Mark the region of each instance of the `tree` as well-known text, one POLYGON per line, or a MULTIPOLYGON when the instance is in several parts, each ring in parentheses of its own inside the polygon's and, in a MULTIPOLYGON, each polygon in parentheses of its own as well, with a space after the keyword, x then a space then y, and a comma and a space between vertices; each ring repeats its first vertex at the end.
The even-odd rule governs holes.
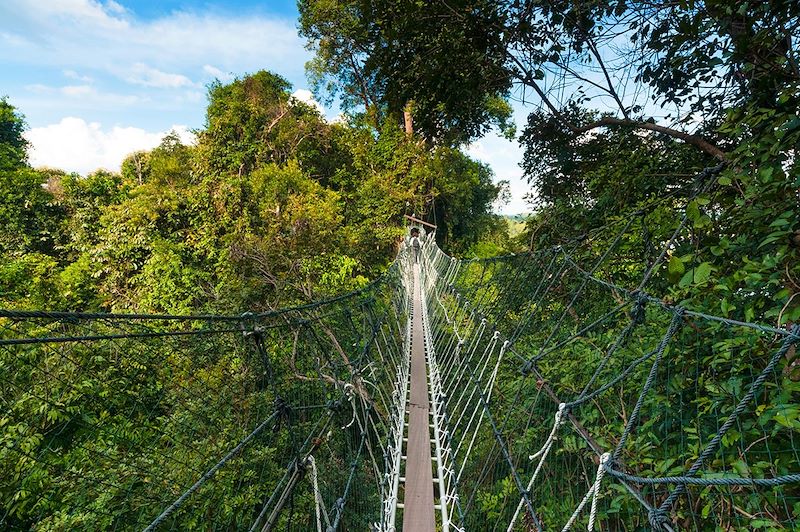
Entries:
POLYGON ((472 160, 461 152, 450 148, 441 148, 435 151, 427 167, 427 171, 432 183, 432 210, 438 227, 437 232, 440 243, 454 254, 465 255, 471 247, 505 225, 504 221, 492 213, 494 203, 499 199, 507 184, 503 182, 495 183, 493 179, 494 174, 487 165, 472 160))
POLYGON ((4 96, 0 101, 0 171, 8 171, 18 169, 27 165, 27 153, 28 143, 22 135, 25 129, 25 124, 24 119, 8 101, 4 96))
POLYGON ((224 85, 217 81, 209 87, 209 101, 205 129, 198 132, 198 151, 201 173, 214 175, 231 172, 246 175, 262 164, 274 162, 283 163, 290 159, 293 153, 303 145, 312 142, 322 122, 316 110, 292 98, 289 91, 291 87, 287 80, 264 70, 224 85))
POLYGON ((444 3, 431 3, 352 0, 345 2, 330 2, 326 0, 305 0, 299 3, 301 33, 309 38, 309 46, 317 52, 309 70, 319 92, 342 93, 346 109, 361 107, 371 116, 380 116, 384 113, 399 120, 412 109, 414 128, 429 140, 446 143, 463 142, 479 136, 493 123, 509 132, 510 108, 506 101, 511 84, 497 58, 500 51, 493 37, 484 30, 499 21, 492 9, 471 9, 463 24, 442 24, 450 15, 451 8, 444 3))
MULTIPOLYGON (((576 136, 596 128, 632 128, 652 131, 679 139, 716 158, 725 159, 725 150, 692 129, 692 113, 702 112, 708 120, 724 118, 727 106, 753 102, 773 108, 793 103, 780 101, 781 95, 800 81, 796 43, 800 31, 798 3, 787 0, 734 6, 727 1, 664 3, 594 0, 589 2, 568 0, 542 2, 538 0, 496 2, 456 0, 436 3, 349 1, 346 8, 350 16, 346 34, 359 50, 360 65, 381 90, 381 99, 392 108, 411 100, 419 111, 416 123, 431 136, 450 129, 468 136, 481 133, 498 98, 506 98, 514 85, 538 98, 542 105, 576 136), (613 110, 590 121, 574 122, 566 112, 571 102, 582 104, 590 98, 613 110), (679 114, 656 120, 653 106, 662 103, 678 106, 679 114)), ((337 55, 341 28, 331 23, 327 1, 301 3, 302 27, 321 57, 337 55)), ((329 71, 346 87, 354 68, 341 61, 325 64, 329 71)))
POLYGON ((323 2, 302 0, 297 4, 301 14, 300 23, 300 33, 308 38, 312 46, 316 46, 317 54, 307 65, 310 79, 317 95, 324 98, 328 102, 332 102, 334 96, 339 96, 343 108, 351 111, 360 107, 370 116, 370 122, 377 130, 382 119, 380 99, 381 90, 377 85, 377 79, 366 71, 364 62, 370 53, 369 30, 368 25, 364 23, 363 2, 356 1, 334 2, 323 2))
POLYGON ((26 126, 23 117, 3 97, 0 101, 0 255, 7 253, 22 253, 32 251, 51 252, 58 236, 61 213, 52 196, 44 187, 47 180, 46 176, 31 169, 27 163, 27 153, 28 143, 22 135, 26 126))

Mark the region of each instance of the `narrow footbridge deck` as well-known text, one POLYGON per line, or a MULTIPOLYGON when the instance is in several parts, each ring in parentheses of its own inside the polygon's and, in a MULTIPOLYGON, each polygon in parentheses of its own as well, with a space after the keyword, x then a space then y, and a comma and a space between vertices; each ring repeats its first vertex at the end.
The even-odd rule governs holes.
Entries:
POLYGON ((432 532, 436 529, 434 512, 433 465, 431 438, 431 417, 424 331, 424 307, 422 302, 419 264, 415 265, 413 273, 413 296, 411 322, 410 377, 410 390, 407 407, 408 415, 406 444, 405 487, 404 494, 403 531, 408 532, 432 532))

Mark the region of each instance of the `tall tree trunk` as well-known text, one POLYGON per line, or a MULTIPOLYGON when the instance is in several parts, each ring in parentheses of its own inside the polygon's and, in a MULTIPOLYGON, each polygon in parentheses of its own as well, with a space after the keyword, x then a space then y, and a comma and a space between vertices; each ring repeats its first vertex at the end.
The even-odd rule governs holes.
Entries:
POLYGON ((403 111, 404 123, 405 131, 407 136, 411 136, 413 133, 413 123, 412 112, 413 102, 409 101, 406 105, 403 111))

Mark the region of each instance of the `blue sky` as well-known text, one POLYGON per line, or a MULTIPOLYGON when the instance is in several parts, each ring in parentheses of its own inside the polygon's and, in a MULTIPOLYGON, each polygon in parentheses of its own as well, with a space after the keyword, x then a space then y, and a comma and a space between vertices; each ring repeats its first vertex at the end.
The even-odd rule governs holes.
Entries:
MULTIPOLYGON (((26 135, 32 144, 31 163, 36 166, 51 166, 85 174, 99 167, 117 170, 122 159, 133 150, 155 147, 166 132, 176 130, 188 141, 194 128, 202 127, 206 103, 205 86, 216 78, 223 80, 265 68, 288 78, 302 100, 311 98, 303 66, 311 56, 297 32, 297 8, 293 0, 211 2, 176 0, 1 0, 0 5, 0 95, 5 95, 25 116, 30 129, 26 135)), ((522 182, 518 163, 522 155, 518 145, 491 134, 468 147, 469 154, 491 165, 498 178, 511 182, 512 201, 497 210, 514 214, 527 210, 523 197, 529 186, 522 182)), ((521 126, 525 111, 518 105, 515 114, 521 126)), ((325 116, 335 117, 338 109, 324 109, 325 116)))

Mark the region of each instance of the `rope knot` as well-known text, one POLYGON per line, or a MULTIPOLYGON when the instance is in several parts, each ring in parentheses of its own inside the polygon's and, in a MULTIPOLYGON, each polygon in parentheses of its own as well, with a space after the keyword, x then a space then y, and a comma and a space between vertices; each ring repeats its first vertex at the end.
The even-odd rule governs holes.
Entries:
POLYGON ((308 458, 304 459, 299 456, 294 459, 293 464, 293 469, 298 472, 304 475, 308 468, 311 466, 312 462, 307 459, 308 458))
POLYGON ((631 320, 637 325, 641 325, 645 320, 645 308, 649 298, 644 292, 639 291, 635 293, 635 301, 631 310, 630 313, 631 320))
POLYGON ((569 412, 567 404, 563 402, 559 404, 558 409, 555 415, 555 420, 556 424, 560 426, 560 425, 564 423, 565 419, 569 412))
POLYGON ((347 402, 349 402, 352 408, 353 412, 352 418, 346 425, 342 426, 342 430, 346 429, 353 425, 356 419, 356 404, 355 400, 356 396, 356 391, 355 386, 351 383, 346 383, 344 386, 343 395, 340 399, 340 406, 342 406, 347 402))
POLYGON ((275 410, 278 414, 279 418, 284 420, 288 422, 290 418, 292 413, 292 408, 282 397, 278 396, 275 398, 274 405, 275 410))
POLYGON ((533 362, 529 360, 522 364, 522 365, 520 369, 520 373, 524 376, 529 376, 532 372, 533 374, 533 362))
POLYGON ((326 402, 326 407, 330 410, 336 412, 340 411, 341 408, 345 401, 346 397, 344 396, 337 399, 331 399, 326 402))
POLYGON ((255 323, 256 314, 252 312, 246 312, 241 314, 240 318, 241 320, 240 327, 244 337, 253 337, 258 340, 261 339, 264 328, 257 325, 255 323))
POLYGON ((652 508, 648 513, 648 520, 652 528, 657 531, 663 530, 662 525, 666 524, 670 522, 669 513, 666 511, 659 508, 652 508))

